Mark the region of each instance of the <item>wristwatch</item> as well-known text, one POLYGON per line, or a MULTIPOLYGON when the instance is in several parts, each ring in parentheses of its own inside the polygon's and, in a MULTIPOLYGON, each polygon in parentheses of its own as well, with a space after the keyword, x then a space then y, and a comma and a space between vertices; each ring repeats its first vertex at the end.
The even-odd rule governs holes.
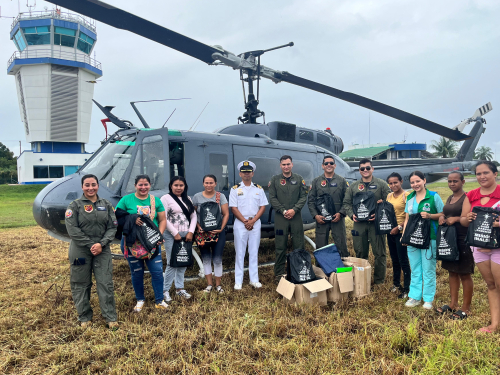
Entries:
POLYGON ((403 226, 399 225, 398 226, 398 230, 401 231, 403 230, 403 226))
POLYGON ((284 210, 283 212, 283 216, 285 216, 287 211, 288 210, 284 210))

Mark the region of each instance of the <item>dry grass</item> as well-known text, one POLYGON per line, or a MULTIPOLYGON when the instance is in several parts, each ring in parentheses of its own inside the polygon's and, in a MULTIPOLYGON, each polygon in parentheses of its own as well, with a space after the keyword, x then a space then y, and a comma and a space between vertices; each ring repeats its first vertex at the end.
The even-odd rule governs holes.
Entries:
MULTIPOLYGON (((146 307, 139 316, 131 314, 135 302, 127 262, 114 260, 114 282, 120 329, 114 332, 108 330, 100 316, 97 297, 94 289, 91 301, 95 311, 93 328, 84 330, 79 327, 68 283, 67 245, 48 236, 38 226, 21 229, 7 229, 0 232, 0 281, 3 286, 0 292, 0 373, 31 374, 69 374, 92 373, 113 374, 244 373, 335 374, 340 373, 363 374, 407 374, 412 373, 495 374, 500 372, 499 335, 477 336, 474 331, 488 323, 489 313, 485 285, 478 273, 474 274, 475 288, 472 317, 462 322, 455 322, 419 308, 409 309, 388 291, 392 278, 389 256, 387 283, 364 299, 323 307, 286 305, 274 290, 272 267, 262 268, 260 272, 264 287, 260 290, 250 289, 246 274, 243 291, 232 292, 233 274, 225 275, 222 282, 228 292, 222 296, 212 294, 207 298, 200 291, 206 286, 203 280, 187 283, 185 288, 194 295, 191 301, 176 300, 168 313, 160 313, 153 308, 154 299, 149 277, 146 276, 146 307)), ((447 272, 438 267, 438 287, 435 304, 448 303, 447 272)), ((262 242, 261 261, 271 260, 273 256, 273 240, 262 242)), ((233 247, 228 243, 224 260, 225 269, 234 267, 233 247)), ((347 243, 352 250, 350 235, 347 243)))

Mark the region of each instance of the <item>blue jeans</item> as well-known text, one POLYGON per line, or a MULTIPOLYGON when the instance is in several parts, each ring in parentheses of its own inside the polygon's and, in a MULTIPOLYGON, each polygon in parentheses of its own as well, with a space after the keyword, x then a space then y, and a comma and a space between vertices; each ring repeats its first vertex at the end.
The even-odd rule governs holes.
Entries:
MULTIPOLYGON (((170 267, 170 261, 172 249, 174 242, 174 237, 166 230, 163 235, 165 240, 165 248, 166 254, 167 264, 165 269, 164 278, 163 290, 167 292, 169 291, 175 279, 175 287, 178 289, 184 289, 184 275, 187 267, 170 267)), ((179 232, 180 237, 185 237, 188 232, 179 232)))
POLYGON ((411 269, 411 282, 408 296, 419 301, 423 298, 423 302, 433 302, 436 291, 436 240, 430 240, 431 246, 427 249, 420 249, 409 246, 407 248, 409 261, 411 269))
MULTIPOLYGON (((146 265, 151 275, 151 280, 156 302, 157 304, 163 302, 163 266, 161 254, 161 247, 160 245, 158 255, 152 259, 137 259, 129 254, 127 259, 131 273, 131 279, 137 301, 145 301, 144 290, 144 270, 146 265)), ((125 237, 122 235, 121 244, 121 251, 124 252, 125 237)))

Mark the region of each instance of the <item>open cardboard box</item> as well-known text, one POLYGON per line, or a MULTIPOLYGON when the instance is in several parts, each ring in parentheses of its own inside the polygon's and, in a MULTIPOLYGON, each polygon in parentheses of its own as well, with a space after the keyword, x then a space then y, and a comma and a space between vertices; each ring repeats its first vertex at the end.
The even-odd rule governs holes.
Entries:
POLYGON ((350 294, 351 296, 356 297, 363 297, 370 294, 371 284, 371 270, 372 268, 368 260, 352 257, 347 257, 342 259, 345 266, 352 266, 353 268, 354 290, 350 294))
POLYGON ((332 273, 328 278, 321 268, 314 266, 313 265, 313 269, 316 276, 326 279, 332 286, 332 288, 326 291, 327 297, 327 302, 336 302, 342 300, 347 299, 350 292, 354 290, 353 271, 341 273, 332 273))
POLYGON ((312 304, 327 305, 327 298, 326 291, 333 287, 326 279, 322 278, 317 279, 317 280, 302 284, 294 284, 286 280, 286 275, 283 275, 276 290, 280 294, 284 297, 285 302, 292 304, 312 304))

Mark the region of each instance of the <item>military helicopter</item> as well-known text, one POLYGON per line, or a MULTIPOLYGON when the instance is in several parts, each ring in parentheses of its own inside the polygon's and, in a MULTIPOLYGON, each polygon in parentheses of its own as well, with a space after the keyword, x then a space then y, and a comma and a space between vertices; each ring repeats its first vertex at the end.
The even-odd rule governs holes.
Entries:
MULTIPOLYGON (((358 172, 335 154, 342 151, 343 145, 341 138, 328 131, 314 130, 278 121, 259 124, 257 119, 266 115, 258 109, 259 85, 261 77, 277 82, 286 82, 329 95, 386 115, 454 140, 466 140, 457 158, 450 160, 442 159, 404 164, 382 164, 374 169, 377 177, 384 178, 397 167, 399 172, 406 176, 417 168, 426 173, 430 181, 440 178, 450 170, 470 171, 473 152, 484 130, 484 119, 480 116, 468 120, 476 123, 469 135, 361 96, 346 92, 281 71, 271 69, 260 64, 261 56, 266 52, 292 45, 292 43, 267 50, 251 51, 236 55, 218 46, 209 46, 97 0, 49 0, 51 2, 115 27, 131 31, 198 59, 210 65, 224 65, 240 71, 240 77, 248 86, 248 95, 245 104, 246 111, 239 119, 240 124, 225 127, 213 133, 167 129, 163 128, 152 129, 140 113, 136 111, 143 127, 139 129, 129 121, 120 119, 111 112, 114 107, 97 104, 109 121, 119 127, 76 173, 54 182, 43 189, 38 195, 33 206, 33 214, 38 224, 47 230, 52 237, 69 241, 64 221, 64 213, 70 202, 81 195, 80 177, 85 174, 94 173, 100 180, 99 195, 115 205, 122 196, 134 191, 134 177, 138 174, 147 173, 152 179, 151 193, 159 197, 168 192, 168 183, 171 176, 180 175, 185 176, 191 192, 202 191, 202 176, 208 173, 216 175, 218 180, 218 190, 228 196, 230 187, 239 180, 236 166, 240 160, 252 160, 257 166, 254 182, 261 185, 266 191, 270 176, 280 173, 279 158, 285 154, 293 156, 294 172, 301 174, 309 186, 314 177, 322 173, 321 163, 325 154, 332 154, 337 164, 336 172, 351 182, 359 178, 358 172), (305 139, 300 135, 307 131, 313 133, 313 139, 305 139), (321 136, 327 137, 328 142, 320 142, 321 136), (257 85, 257 97, 254 92, 255 80, 257 85)), ((274 211, 268 206, 262 220, 262 238, 274 237, 274 211)), ((302 214, 305 230, 313 228, 315 222, 305 206, 302 214)), ((230 218, 228 229, 231 234, 233 218, 230 218)))

